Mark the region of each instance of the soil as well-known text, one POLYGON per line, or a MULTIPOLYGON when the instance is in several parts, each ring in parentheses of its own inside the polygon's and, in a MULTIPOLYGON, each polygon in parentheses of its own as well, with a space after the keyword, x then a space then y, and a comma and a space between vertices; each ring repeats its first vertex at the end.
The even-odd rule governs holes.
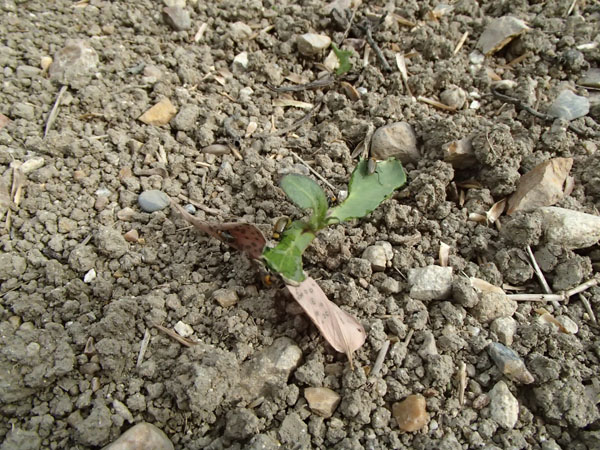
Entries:
MULTIPOLYGON (((563 121, 547 122, 492 96, 489 70, 516 83, 510 94, 543 112, 565 86, 589 96, 577 82, 588 68, 600 65, 600 4, 593 1, 460 1, 435 21, 429 15, 436 1, 370 2, 357 9, 355 24, 374 14, 389 14, 373 36, 393 70, 388 74, 371 51, 367 66, 363 64, 364 47, 356 52, 346 80, 362 93, 358 102, 347 97, 339 84, 292 94, 294 99, 323 106, 296 129, 277 137, 274 133, 299 121, 309 110, 272 105, 276 95, 266 85, 292 85, 289 75, 313 82, 319 75, 326 52, 309 57, 298 54, 295 37, 313 31, 340 43, 345 29, 322 1, 187 1, 192 27, 178 32, 162 15, 162 2, 143 0, 137 2, 6 0, 1 3, 0 112, 12 120, 0 133, 0 167, 3 189, 11 191, 14 162, 42 156, 44 165, 28 173, 19 207, 3 205, 3 218, 0 263, 0 401, 2 449, 99 448, 112 442, 138 421, 156 424, 178 449, 265 448, 560 449, 599 449, 600 331, 576 295, 569 303, 543 305, 554 317, 567 316, 579 327, 576 334, 562 333, 534 311, 541 305, 522 301, 513 316, 517 326, 511 346, 524 361, 536 381, 525 386, 504 376, 484 349, 501 334, 472 312, 475 300, 459 293, 443 302, 410 299, 406 275, 411 268, 436 264, 441 242, 451 246, 450 263, 457 278, 474 275, 498 286, 507 283, 541 293, 524 247, 531 244, 553 289, 569 289, 598 273, 599 246, 574 251, 542 242, 539 219, 525 213, 500 218, 502 229, 467 219, 470 213, 484 214, 494 203, 514 191, 520 175, 551 157, 573 157, 574 191, 556 205, 597 215, 600 204, 598 126, 594 113, 571 122, 586 133, 572 133, 563 121), (245 256, 190 228, 172 208, 146 214, 136 201, 143 190, 159 189, 186 205, 191 198, 201 219, 257 223, 267 236, 280 216, 303 217, 277 186, 283 173, 309 171, 291 155, 295 152, 339 190, 345 189, 356 160, 350 156, 370 128, 400 121, 409 122, 417 137, 421 160, 406 165, 409 183, 368 217, 323 231, 305 255, 305 270, 319 282, 330 299, 358 318, 369 332, 366 343, 355 355, 353 372, 343 354, 333 351, 304 314, 280 289, 262 286, 255 267, 245 256), (529 23, 530 30, 478 66, 469 59, 484 28, 492 19, 510 14, 529 23), (83 39, 99 57, 88 73, 77 65, 62 79, 51 79, 40 66, 43 57, 54 56, 71 39, 83 39), (401 432, 392 415, 392 405, 411 394, 424 394, 431 421, 419 432, 401 432), (519 403, 517 424, 501 426, 488 409, 486 396, 501 379, 519 403), (322 418, 309 410, 302 390, 322 386, 336 391, 343 399, 331 418, 322 418), (443 160, 442 144, 474 135, 475 165, 457 170, 443 160), (374 274, 360 257, 367 246, 386 241, 394 250, 390 268, 374 274), (166 126, 146 125, 137 118, 164 97, 177 108, 177 116, 166 126), (460 88, 466 93, 466 104, 456 112, 436 109, 415 97, 439 98, 442 91, 460 88), (180 321, 192 327, 195 344, 188 348, 156 328, 155 323, 171 329, 180 321), (240 135, 240 156, 202 154, 206 145, 229 143, 240 135), (377 378, 369 379, 368 373, 386 339, 394 341, 377 378), (213 294, 220 289, 234 290, 240 300, 233 306, 221 307, 213 294), (456 374, 464 361, 468 378, 464 405, 460 405, 456 374), (410 96, 395 63, 395 53, 406 54, 410 96), (44 138, 47 119, 62 86, 66 86, 55 121, 44 138), (248 53, 248 68, 232 64, 236 54, 248 53), (135 228, 141 239, 132 243, 122 236, 135 228), (235 22, 250 25, 253 35, 243 36, 235 22), (415 28, 399 24, 393 13, 416 23, 415 28), (243 137, 250 121, 259 125, 253 136, 243 137), (466 44, 454 55, 454 48, 466 31, 466 44), (149 342, 143 358, 137 361, 145 335, 149 342), (200 24, 207 24, 204 34, 195 40, 200 24), (511 66, 506 64, 523 54, 528 56, 511 66), (461 188, 467 179, 480 187, 461 188)), ((597 317, 600 313, 600 288, 593 287, 584 293, 597 317)), ((348 37, 362 38, 353 27, 348 37)))

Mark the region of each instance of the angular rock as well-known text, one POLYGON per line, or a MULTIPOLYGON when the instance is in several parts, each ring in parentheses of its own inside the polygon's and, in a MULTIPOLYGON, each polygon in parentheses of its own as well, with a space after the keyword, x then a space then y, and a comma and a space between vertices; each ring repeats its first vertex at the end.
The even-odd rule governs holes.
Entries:
POLYGON ((512 16, 504 16, 493 20, 487 25, 480 37, 476 45, 486 57, 500 50, 513 39, 529 29, 525 22, 512 16))
POLYGON ((51 79, 57 80, 63 84, 67 84, 81 77, 87 76, 97 67, 99 60, 98 54, 96 52, 87 41, 78 39, 74 40, 67 40, 64 47, 55 54, 53 61, 49 68, 49 74, 51 79))
POLYGON ((284 448, 309 448, 310 440, 310 436, 308 433, 308 428, 306 424, 297 413, 293 412, 286 416, 282 423, 278 432, 281 443, 284 444, 284 448))
POLYGON ((600 88, 600 68, 590 68, 583 76, 579 81, 579 85, 589 87, 596 88, 600 88))
POLYGON ((416 136, 411 126, 406 122, 396 122, 377 129, 373 135, 371 142, 371 155, 378 160, 384 160, 393 156, 404 164, 416 162, 420 159, 420 154, 417 148, 417 141, 416 136))
POLYGON ((163 192, 159 190, 149 190, 141 193, 138 198, 138 203, 141 209, 145 212, 150 213, 161 210, 165 208, 170 205, 170 199, 168 195, 163 192))
POLYGON ((112 258, 119 258, 129 251, 129 246, 120 232, 112 228, 105 226, 100 226, 96 234, 96 244, 100 252, 112 258))
POLYGON ((296 41, 298 50, 302 55, 307 56, 312 56, 329 47, 331 40, 329 36, 312 33, 307 33, 302 35, 298 36, 296 41))
POLYGON ((467 96, 464 90, 458 87, 455 87, 444 90, 440 95, 441 102, 447 105, 456 109, 461 109, 464 105, 466 101, 467 96))
POLYGON ((477 161, 472 144, 473 137, 467 137, 462 139, 450 142, 441 146, 444 153, 444 161, 450 163, 454 168, 461 169, 465 169, 471 167, 477 163, 477 161))
POLYGON ((236 69, 240 70, 244 70, 248 68, 249 61, 248 56, 248 52, 244 51, 235 56, 232 65, 234 70, 236 69))
POLYGON ((452 297, 455 303, 459 304, 465 307, 470 308, 474 307, 479 301, 479 297, 476 290, 469 279, 465 277, 457 277, 453 280, 452 287, 452 297))
POLYGON ((392 408, 392 413, 397 422, 401 430, 408 432, 413 432, 419 430, 428 424, 430 418, 426 410, 426 402, 424 397, 419 394, 414 395, 409 395, 407 398, 400 402, 395 403, 392 408))
POLYGON ((231 289, 219 289, 213 292, 213 299, 217 301, 221 307, 228 307, 232 306, 238 302, 239 298, 235 290, 231 289))
POLYGON ((518 354, 513 350, 499 343, 490 343, 487 348, 488 353, 496 365, 502 373, 512 380, 524 384, 529 384, 535 381, 532 375, 526 367, 524 362, 518 354))
POLYGON ((492 419, 502 427, 506 429, 513 429, 518 419, 519 413, 519 404, 517 400, 512 394, 504 381, 499 381, 489 393, 490 403, 489 407, 491 420, 492 419))
POLYGON ((384 271, 386 268, 388 259, 386 254, 386 250, 380 245, 373 245, 366 248, 362 254, 362 258, 367 260, 371 263, 372 271, 384 271))
POLYGON ((304 395, 311 410, 315 413, 323 417, 327 418, 331 417, 341 400, 341 396, 332 390, 324 387, 311 387, 304 390, 304 395))
POLYGON ((408 281, 411 288, 410 295, 413 299, 422 300, 440 300, 448 298, 452 290, 452 267, 444 267, 432 265, 427 267, 410 269, 408 275, 408 281))
POLYGON ((174 446, 165 433, 154 425, 146 422, 142 422, 137 424, 129 429, 124 433, 114 442, 103 448, 103 450, 173 450, 174 446))
POLYGON ((282 337, 275 340, 271 346, 265 349, 244 364, 242 368, 241 385, 247 392, 249 398, 254 399, 260 395, 268 395, 278 388, 285 385, 292 372, 300 363, 302 356, 302 350, 290 339, 286 337, 282 337))
POLYGON ((230 30, 232 38, 237 41, 240 42, 247 39, 252 36, 253 32, 252 28, 244 22, 239 21, 230 24, 230 30))
POLYGON ((157 103, 140 116, 138 120, 149 125, 153 125, 157 126, 164 125, 168 124, 178 111, 168 98, 164 98, 157 103))
POLYGON ((174 330, 181 336, 185 338, 191 336, 194 332, 193 328, 189 325, 183 322, 183 321, 179 321, 174 325, 174 330))
POLYGON ((129 230, 126 234, 125 232, 124 236, 123 236, 126 241, 134 243, 138 241, 139 237, 139 234, 137 230, 135 229, 131 229, 133 230, 129 230))
POLYGON ((191 21, 189 12, 185 9, 179 6, 174 6, 170 7, 165 7, 163 10, 163 18, 165 22, 172 28, 176 31, 183 31, 189 29, 191 26, 191 21))
POLYGON ((495 319, 490 326, 490 330, 495 333, 498 338, 503 345, 509 346, 512 344, 514 335, 516 332, 517 326, 517 322, 511 317, 500 317, 502 318, 495 319))
POLYGON ((561 200, 564 194, 564 184, 573 163, 573 158, 554 158, 540 164, 524 175, 520 179, 516 190, 509 199, 507 213, 509 215, 517 211, 528 210, 544 206, 551 206, 561 200))
POLYGON ((518 306, 516 302, 508 297, 501 288, 496 288, 496 290, 486 290, 480 291, 478 295, 479 301, 476 306, 471 309, 471 315, 481 322, 486 323, 502 317, 511 317, 515 312, 518 306))
POLYGON ((41 449, 42 439, 38 434, 37 431, 29 431, 13 426, 4 437, 0 450, 37 450, 41 449))
POLYGON ((585 97, 576 95, 571 90, 563 90, 549 108, 548 113, 550 116, 567 120, 573 120, 587 115, 590 109, 590 101, 585 97))
POLYGON ((550 206, 537 209, 542 214, 542 226, 546 243, 555 244, 568 249, 579 249, 589 247, 597 243, 600 239, 600 217, 593 215, 572 210, 550 206))
POLYGON ((77 442, 86 446, 98 446, 105 443, 109 437, 112 424, 111 413, 108 407, 102 401, 96 401, 90 413, 87 417, 76 424, 74 436, 77 442))

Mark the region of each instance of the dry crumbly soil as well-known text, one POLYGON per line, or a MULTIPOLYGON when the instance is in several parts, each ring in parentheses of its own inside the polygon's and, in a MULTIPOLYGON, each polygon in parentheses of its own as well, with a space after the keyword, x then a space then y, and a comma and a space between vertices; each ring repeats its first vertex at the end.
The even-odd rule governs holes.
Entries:
MULTIPOLYGON (((564 87, 575 88, 583 72, 600 64, 600 4, 581 0, 567 17, 572 1, 457 1, 452 11, 435 21, 426 16, 436 1, 374 1, 357 9, 357 23, 367 13, 394 13, 418 24, 413 30, 389 19, 373 34, 394 70, 386 74, 372 52, 367 66, 355 55, 348 81, 364 93, 353 103, 339 86, 294 94, 295 100, 324 103, 318 113, 292 133, 269 137, 273 123, 280 130, 302 118, 307 110, 272 106, 276 95, 265 86, 287 84, 290 73, 314 81, 326 54, 304 57, 297 53, 295 36, 308 32, 326 34, 338 43, 344 31, 320 1, 187 1, 192 28, 176 32, 163 20, 160 1, 113 2, 97 0, 77 3, 3 0, 0 6, 0 112, 13 120, 0 133, 0 170, 4 188, 11 189, 13 162, 43 156, 44 165, 28 174, 19 206, 11 211, 11 226, 0 233, 0 424, 1 448, 99 448, 115 440, 134 423, 151 422, 166 433, 176 448, 303 448, 522 449, 600 449, 598 402, 600 345, 599 330, 577 298, 559 307, 544 305, 555 316, 567 316, 579 326, 577 334, 566 334, 539 320, 535 304, 522 302, 512 317, 518 322, 513 344, 536 380, 524 386, 503 376, 484 349, 499 336, 463 300, 421 301, 411 298, 405 277, 409 269, 436 263, 441 241, 451 246, 450 264, 456 273, 540 291, 523 247, 532 245, 554 290, 573 287, 598 272, 599 247, 573 251, 542 242, 537 222, 526 214, 501 219, 505 231, 466 219, 470 213, 485 213, 494 202, 514 191, 519 175, 551 157, 573 157, 574 191, 556 206, 597 214, 600 203, 600 141, 567 131, 565 122, 547 123, 491 96, 488 68, 517 83, 510 94, 543 111, 564 87), (260 286, 252 263, 215 240, 190 230, 173 209, 144 214, 136 201, 142 190, 160 189, 173 198, 184 195, 203 207, 196 214, 209 220, 241 220, 258 224, 268 235, 278 216, 302 217, 276 185, 284 172, 307 172, 290 154, 296 152, 339 189, 343 189, 356 162, 350 155, 369 128, 404 120, 416 132, 421 160, 406 166, 409 184, 367 218, 323 231, 305 256, 305 267, 333 301, 359 318, 369 332, 366 344, 355 354, 355 371, 327 344, 297 306, 278 289, 260 286), (70 81, 52 128, 44 138, 46 119, 62 86, 39 68, 42 57, 55 55, 69 39, 85 39, 100 57, 91 75, 70 81), (530 31, 476 68, 468 60, 478 38, 491 19, 510 14, 528 22, 530 31), (288 343, 302 350, 300 366, 268 389, 262 387, 260 351, 288 343), (420 433, 402 433, 391 415, 392 404, 415 392, 425 395, 431 420, 420 433), (408 53, 409 86, 413 95, 437 98, 443 90, 460 88, 468 94, 465 108, 451 114, 410 98, 395 64, 395 53, 408 53), (520 405, 515 426, 500 426, 492 417, 485 396, 503 379, 520 405), (443 161, 442 144, 475 134, 476 166, 457 171, 443 161), (328 386, 343 398, 331 419, 310 412, 302 391, 308 386, 328 386), (249 122, 258 123, 257 137, 241 138, 240 159, 232 155, 202 155, 201 148, 232 139, 226 123, 242 136, 249 122), (366 246, 388 241, 395 251, 389 269, 375 274, 360 258, 366 246), (162 98, 169 98, 179 112, 168 126, 145 125, 137 117, 162 98), (179 320, 191 326, 200 345, 187 348, 152 327, 155 322, 171 329, 179 320), (396 340, 376 380, 366 375, 384 341, 396 340), (235 290, 238 304, 223 309, 212 297, 217 289, 235 290), (464 361, 468 377, 464 406, 459 405, 456 372, 464 361), (464 205, 458 202, 456 182, 476 179, 482 187, 467 190, 464 205), (249 24, 256 36, 240 37, 231 29, 235 21, 249 24), (234 56, 248 51, 248 69, 231 68, 234 56), (151 336, 143 361, 137 361, 144 334, 151 336), (136 228, 140 242, 126 242, 122 236, 136 228), (464 31, 470 33, 461 51, 452 54, 464 31), (193 39, 201 23, 208 25, 199 42, 193 39), (528 57, 510 68, 505 64, 526 52, 528 57), (401 344, 411 330, 415 332, 406 349, 401 344)), ((599 130, 593 113, 574 122, 581 130, 599 130)), ((585 293, 596 315, 600 315, 600 287, 585 293)))

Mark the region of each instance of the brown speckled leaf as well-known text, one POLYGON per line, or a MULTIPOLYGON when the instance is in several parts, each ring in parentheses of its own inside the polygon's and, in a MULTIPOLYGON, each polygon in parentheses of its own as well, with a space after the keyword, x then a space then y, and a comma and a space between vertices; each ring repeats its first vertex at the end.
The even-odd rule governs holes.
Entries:
POLYGON ((187 221, 195 227, 230 246, 245 253, 252 259, 259 259, 262 255, 266 241, 261 231, 255 226, 251 224, 241 223, 223 223, 202 221, 189 213, 182 207, 173 201, 172 203, 186 221, 187 221))
POLYGON ((287 288, 294 298, 300 305, 315 324, 323 336, 331 345, 334 349, 347 355, 351 366, 353 366, 352 354, 365 343, 366 333, 361 323, 353 316, 339 308, 336 304, 330 301, 314 279, 308 277, 297 286, 288 285, 287 288))

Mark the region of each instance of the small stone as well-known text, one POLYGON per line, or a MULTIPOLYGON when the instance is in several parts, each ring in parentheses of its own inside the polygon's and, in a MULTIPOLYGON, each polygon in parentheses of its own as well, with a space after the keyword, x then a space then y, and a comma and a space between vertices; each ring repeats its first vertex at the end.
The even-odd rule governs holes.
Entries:
POLYGON ((570 334, 577 334, 579 330, 577 323, 573 321, 570 317, 563 315, 556 317, 556 321, 562 325, 564 331, 570 334))
POLYGON ((248 52, 244 51, 234 57, 233 64, 232 62, 233 69, 243 70, 247 69, 249 62, 248 56, 248 52))
POLYGON ((432 265, 427 267, 410 269, 408 275, 408 282, 411 287, 410 294, 411 298, 419 300, 441 300, 449 297, 452 289, 452 267, 444 267, 432 265))
POLYGON ((217 301, 224 308, 232 306, 236 304, 239 299, 237 294, 235 290, 229 289, 219 289, 213 292, 213 299, 217 301))
POLYGON ((166 434, 154 425, 149 423, 141 422, 132 427, 123 434, 115 441, 104 448, 103 450, 173 450, 174 446, 168 438, 166 434))
POLYGON ((478 40, 476 47, 482 51, 487 57, 501 49, 513 39, 530 29, 525 22, 512 16, 504 16, 493 20, 488 24, 478 40))
POLYGON ((188 131, 193 130, 196 126, 196 122, 200 113, 199 107, 195 105, 184 105, 181 109, 173 119, 171 125, 177 130, 184 131, 188 131))
POLYGON ((440 94, 440 98, 441 102, 447 105, 456 109, 462 109, 466 101, 467 96, 465 91, 458 87, 454 87, 445 90, 440 94))
POLYGON ((55 54, 53 61, 49 68, 49 74, 51 79, 57 80, 64 84, 66 84, 79 78, 89 75, 92 71, 96 69, 99 59, 98 55, 88 42, 84 40, 67 40, 64 47, 55 54))
MULTIPOLYGON (((71 251, 68 258, 69 265, 74 270, 80 272, 87 272, 94 268, 97 259, 97 255, 94 251, 91 245, 76 245, 71 251)), ((1 259, 2 257, 0 254, 0 275, 2 268, 6 266, 1 259)), ((2 280, 1 274, 0 276, 0 280, 2 280)))
POLYGON ((600 88, 600 68, 590 68, 579 81, 579 85, 589 87, 596 88, 600 88))
POLYGON ((419 356, 425 359, 431 355, 438 355, 438 352, 436 343, 435 338, 432 332, 428 331, 423 331, 422 333, 423 337, 423 341, 418 351, 419 356))
POLYGON ((44 166, 45 162, 44 158, 42 157, 33 157, 24 162, 20 167, 20 169, 23 174, 27 174, 32 172, 44 166))
POLYGON ((477 163, 477 161, 472 144, 472 137, 467 137, 462 139, 443 144, 442 149, 444 153, 444 161, 450 163, 454 168, 461 169, 465 169, 471 167, 477 163))
POLYGON ((178 321, 174 327, 174 330, 181 336, 185 338, 191 336, 194 332, 193 328, 189 325, 181 321, 178 321))
POLYGON ((104 254, 112 258, 119 258, 129 251, 129 246, 121 234, 121 233, 114 229, 106 226, 100 226, 96 234, 96 243, 99 251, 104 254))
POLYGON ((518 306, 516 301, 510 299, 504 292, 485 291, 479 294, 479 301, 476 306, 471 309, 471 315, 481 322, 486 323, 502 317, 510 317, 514 314, 518 306))
POLYGON ((35 110, 34 106, 28 103, 18 102, 13 104, 10 110, 11 116, 18 118, 20 118, 31 121, 35 118, 35 110))
POLYGON ((134 419, 132 414, 129 410, 126 405, 123 404, 123 403, 116 399, 114 399, 112 403, 112 405, 116 413, 129 423, 133 423, 134 419))
POLYGON ((40 66, 41 68, 44 72, 48 70, 53 61, 53 58, 47 55, 40 58, 40 66))
POLYGON ((197 210, 195 206, 191 204, 186 204, 184 207, 184 208, 188 213, 193 215, 195 214, 197 210))
POLYGON ((331 389, 323 387, 311 387, 304 390, 304 395, 311 410, 315 413, 323 417, 327 418, 331 417, 341 400, 341 396, 331 389))
MULTIPOLYGON (((177 7, 184 8, 186 5, 186 0, 163 0, 164 5, 168 7, 177 7)), ((196 3, 192 0, 191 2, 192 3, 196 3)))
POLYGON ((125 232, 124 237, 126 241, 134 243, 138 241, 139 237, 139 234, 137 230, 135 229, 131 229, 133 230, 129 230, 126 234, 125 232))
POLYGON ((501 343, 507 346, 511 346, 517 327, 517 322, 511 317, 500 317, 502 318, 495 319, 490 326, 490 330, 496 334, 501 343))
POLYGON ((136 213, 137 212, 133 209, 129 207, 125 207, 117 212, 117 218, 122 221, 128 222, 132 220, 136 213))
POLYGON ((417 394, 415 395, 409 395, 407 398, 400 402, 395 403, 392 408, 393 415, 397 422, 401 430, 408 432, 413 432, 421 429, 426 426, 429 421, 429 415, 426 410, 426 403, 425 398, 421 395, 417 394))
POLYGON ((589 214, 567 209, 549 206, 538 209, 542 216, 542 226, 546 243, 559 245, 561 247, 569 249, 579 249, 589 247, 597 243, 600 239, 600 217, 595 215, 589 214))
POLYGON ((387 277, 380 283, 379 288, 380 292, 384 294, 396 294, 402 291, 401 283, 397 280, 391 277, 387 277))
POLYGON ((159 126, 168 124, 172 118, 177 114, 177 110, 168 98, 164 98, 141 115, 138 120, 149 125, 159 126))
POLYGON ((585 97, 576 95, 571 90, 564 90, 559 95, 549 108, 548 113, 550 116, 567 120, 573 120, 587 115, 590 109, 590 101, 585 97))
POLYGON ((170 205, 170 199, 168 195, 163 192, 159 190, 149 190, 141 193, 138 198, 138 203, 141 209, 145 212, 150 213, 161 210, 165 208, 170 205))
POLYGON ((91 268, 84 276, 83 281, 88 284, 95 280, 97 275, 95 269, 91 268))
POLYGON ((166 24, 167 24, 176 31, 183 31, 189 29, 191 26, 191 21, 189 12, 185 9, 176 5, 171 7, 165 7, 163 10, 163 18, 166 24))
POLYGON ((329 47, 331 40, 329 36, 316 34, 312 33, 308 33, 298 36, 296 41, 298 50, 302 55, 307 56, 312 56, 329 47))
POLYGON ((471 308, 475 306, 479 301, 479 297, 476 291, 471 282, 468 278, 464 277, 457 277, 453 280, 452 287, 452 297, 455 303, 459 304, 467 308, 471 308))
POLYGON ((490 403, 489 408, 490 414, 490 418, 500 425, 502 427, 506 429, 513 429, 518 419, 519 413, 519 404, 517 400, 512 394, 504 381, 499 381, 492 389, 489 393, 490 403))
POLYGON ((229 24, 232 38, 236 41, 241 42, 248 39, 253 33, 252 28, 245 23, 240 21, 229 24))
POLYGON ((388 260, 385 249, 381 246, 377 245, 373 245, 366 248, 362 254, 362 258, 367 260, 371 263, 372 271, 383 271, 386 269, 388 260))
POLYGON ((510 197, 508 203, 507 214, 510 215, 517 211, 527 210, 545 206, 552 206, 563 198, 564 193, 563 188, 566 179, 572 166, 573 162, 573 158, 554 158, 538 165, 520 178, 517 189, 510 197))
POLYGON ((411 126, 406 122, 397 122, 378 128, 373 135, 371 143, 371 155, 378 160, 384 160, 390 157, 394 156, 404 164, 413 163, 420 159, 420 154, 417 148, 417 141, 416 136, 411 126))
POLYGON ((488 345, 487 350, 491 358, 502 373, 512 380, 524 384, 529 384, 535 381, 532 375, 526 367, 524 362, 515 351, 499 343, 492 343, 488 345))

